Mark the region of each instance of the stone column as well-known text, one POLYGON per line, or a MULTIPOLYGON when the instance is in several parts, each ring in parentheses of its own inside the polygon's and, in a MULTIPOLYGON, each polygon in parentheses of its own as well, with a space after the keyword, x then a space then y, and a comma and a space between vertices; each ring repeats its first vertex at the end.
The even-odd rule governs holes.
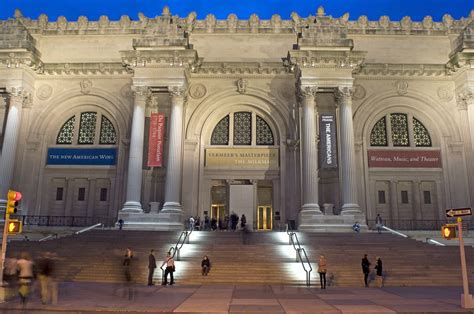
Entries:
MULTIPOLYGON (((95 207, 96 203, 95 201, 96 199, 96 184, 97 180, 95 179, 89 179, 88 193, 87 216, 88 217, 93 217, 95 213, 94 212, 95 207)), ((100 190, 99 192, 99 198, 100 196, 100 190)))
POLYGON ((467 176, 469 184, 469 190, 471 197, 471 206, 474 206, 474 163, 472 159, 473 153, 473 149, 474 115, 474 93, 466 92, 468 93, 461 93, 457 98, 457 108, 459 113, 460 121, 460 129, 463 142, 464 146, 465 160, 466 160, 467 176))
POLYGON ((126 201, 121 211, 135 212, 139 213, 143 212, 141 202, 140 204, 141 194, 142 176, 143 154, 144 137, 145 117, 145 112, 146 102, 150 92, 149 88, 146 86, 133 86, 132 88, 135 94, 135 98, 133 114, 130 144, 129 151, 129 159, 126 192, 126 201))
POLYGON ((315 96, 316 98, 317 87, 313 86, 306 86, 301 88, 302 103, 303 111, 301 135, 302 172, 302 193, 303 203, 300 214, 300 226, 310 224, 306 219, 310 219, 312 215, 321 215, 322 213, 319 206, 318 173, 317 137, 315 109, 316 105, 315 96))
POLYGON ((183 130, 183 120, 184 96, 185 88, 182 86, 175 86, 168 88, 171 95, 171 107, 170 128, 167 166, 165 188, 165 201, 162 212, 173 212, 181 214, 182 207, 180 198, 182 181, 182 156, 183 138, 182 134, 183 130))
POLYGON ((6 199, 7 195, 8 189, 12 188, 12 183, 16 158, 16 152, 20 131, 23 103, 27 95, 22 88, 17 88, 15 87, 8 90, 10 97, 7 120, 5 130, 4 139, 0 161, 0 198, 6 199))
POLYGON ((360 214, 361 212, 357 198, 357 186, 356 169, 355 154, 354 135, 352 113, 352 96, 355 90, 351 87, 339 87, 336 91, 336 97, 340 110, 340 137, 341 146, 340 157, 341 163, 340 167, 342 184, 342 199, 343 203, 342 208, 341 215, 345 215, 360 214))
POLYGON ((413 218, 416 220, 422 220, 423 218, 422 208, 421 193, 421 182, 418 180, 414 180, 413 183, 413 210, 414 210, 413 214, 413 218))
POLYGON ((390 183, 390 204, 391 212, 392 226, 396 228, 398 228, 399 220, 398 222, 399 217, 398 212, 398 194, 397 181, 391 180, 390 183))

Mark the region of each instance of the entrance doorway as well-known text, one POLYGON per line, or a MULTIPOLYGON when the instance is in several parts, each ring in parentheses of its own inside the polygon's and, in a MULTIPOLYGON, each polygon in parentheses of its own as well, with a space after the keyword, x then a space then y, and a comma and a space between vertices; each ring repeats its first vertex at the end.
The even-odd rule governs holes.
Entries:
POLYGON ((211 221, 214 217, 218 222, 220 221, 219 218, 222 217, 222 220, 225 216, 226 212, 225 204, 212 204, 211 207, 211 221))
POLYGON ((260 230, 272 230, 273 228, 272 222, 273 220, 272 214, 273 216, 272 207, 270 206, 258 206, 257 211, 257 229, 260 230))

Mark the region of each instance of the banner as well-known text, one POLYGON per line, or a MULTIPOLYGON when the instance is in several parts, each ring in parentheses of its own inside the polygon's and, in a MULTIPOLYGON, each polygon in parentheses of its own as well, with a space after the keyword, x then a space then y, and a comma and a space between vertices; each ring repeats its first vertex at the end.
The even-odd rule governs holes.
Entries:
POLYGON ((260 170, 279 169, 279 152, 277 148, 208 148, 206 151, 205 167, 209 168, 228 169, 258 169, 260 170))
POLYGON ((320 154, 321 168, 337 168, 337 156, 336 133, 335 116, 332 114, 321 114, 320 117, 319 129, 320 133, 320 154))
POLYGON ((163 113, 151 113, 149 131, 148 155, 147 162, 147 167, 163 167, 163 154, 164 132, 164 127, 165 117, 163 113))
POLYGON ((112 165, 116 165, 116 148, 103 148, 96 149, 92 148, 88 149, 76 148, 48 148, 46 165, 82 165, 95 166, 112 165))
POLYGON ((441 152, 438 150, 413 150, 409 151, 405 150, 368 150, 368 166, 371 167, 400 168, 442 168, 441 157, 441 152))

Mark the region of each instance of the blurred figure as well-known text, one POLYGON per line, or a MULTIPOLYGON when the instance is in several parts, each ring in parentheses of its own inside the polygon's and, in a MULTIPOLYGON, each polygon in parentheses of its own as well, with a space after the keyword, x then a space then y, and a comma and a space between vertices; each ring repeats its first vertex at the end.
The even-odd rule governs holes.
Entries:
POLYGON ((17 287, 17 261, 19 261, 15 258, 6 258, 4 264, 4 279, 7 283, 9 288, 9 291, 13 293, 17 287))
POLYGON ((131 247, 127 247, 124 257, 123 265, 125 266, 129 266, 134 255, 133 251, 131 247))
POLYGON ((246 227, 246 217, 243 213, 240 220, 240 224, 242 230, 243 229, 246 227))
POLYGON ((29 295, 30 291, 30 287, 32 282, 33 276, 33 263, 28 252, 24 252, 20 254, 20 258, 17 262, 19 290, 19 293, 22 303, 25 304, 29 295))
POLYGON ((122 230, 123 229, 124 221, 121 217, 118 221, 119 229, 120 230, 122 230))
POLYGON ((174 278, 173 274, 175 270, 175 266, 173 257, 172 257, 170 252, 168 252, 167 255, 166 259, 163 262, 161 266, 162 268, 166 263, 166 265, 163 282, 162 281, 162 285, 167 285, 168 281, 167 282, 168 274, 170 274, 170 283, 168 284, 173 285, 174 283, 174 278))
POLYGON ((153 255, 154 251, 152 248, 150 251, 149 257, 148 270, 149 268, 148 281, 148 286, 152 286, 153 284, 153 275, 156 268, 156 260, 154 254, 153 255))
POLYGON ((326 289, 326 281, 327 265, 327 261, 324 255, 320 255, 318 265, 318 273, 319 273, 321 289, 326 289))
POLYGON ((38 275, 38 279, 40 284, 40 288, 41 300, 43 304, 50 302, 53 304, 56 304, 58 295, 57 289, 57 285, 53 277, 55 269, 55 257, 53 253, 49 252, 44 252, 41 257, 37 262, 38 275))
POLYGON ((377 230, 379 234, 381 233, 383 226, 383 221, 381 216, 379 215, 381 214, 377 214, 375 221, 377 230))
POLYGON ((192 216, 190 216, 189 219, 189 229, 190 231, 194 231, 195 223, 195 218, 192 216))
POLYGON ((376 272, 377 284, 378 288, 382 288, 383 286, 383 268, 382 261, 380 257, 377 257, 376 259, 376 263, 375 268, 376 272))
POLYGON ((357 232, 358 234, 360 231, 361 227, 359 223, 357 222, 355 222, 352 227, 353 231, 357 232))
POLYGON ((210 261, 207 255, 205 255, 202 260, 201 263, 202 272, 202 276, 207 276, 209 272, 211 266, 210 261))
POLYGON ((366 254, 365 253, 361 263, 362 269, 364 275, 364 279, 365 287, 368 287, 368 278, 370 271, 370 266, 371 264, 368 259, 368 255, 366 254))

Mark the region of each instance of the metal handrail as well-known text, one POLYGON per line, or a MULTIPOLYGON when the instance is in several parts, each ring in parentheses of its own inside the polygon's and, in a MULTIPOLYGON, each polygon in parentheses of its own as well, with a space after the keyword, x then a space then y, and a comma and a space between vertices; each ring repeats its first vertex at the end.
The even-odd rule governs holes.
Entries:
POLYGON ((301 247, 297 234, 293 231, 290 232, 288 229, 288 224, 286 224, 286 232, 289 236, 289 244, 292 245, 296 252, 297 256, 297 261, 300 261, 304 270, 306 274, 306 284, 309 288, 310 284, 310 275, 313 269, 310 262, 306 252, 304 248, 302 247, 301 247))
POLYGON ((58 238, 58 234, 56 233, 52 234, 51 234, 38 240, 40 242, 41 242, 55 238, 56 239, 58 238))
POLYGON ((74 234, 78 235, 79 234, 93 229, 99 227, 103 226, 103 223, 98 223, 94 225, 88 227, 75 232, 74 234))
MULTIPOLYGON (((180 261, 180 251, 182 247, 188 238, 188 244, 189 242, 189 237, 192 232, 192 230, 185 230, 183 231, 182 231, 175 246, 171 246, 168 252, 169 252, 171 257, 174 258, 177 252, 176 260, 180 261)), ((164 265, 160 266, 162 278, 162 283, 163 281, 164 273, 165 271, 162 266, 164 265)))
POLYGON ((406 238, 408 238, 408 235, 405 234, 398 231, 392 229, 385 226, 382 226, 382 229, 384 229, 392 233, 400 236, 406 238))

